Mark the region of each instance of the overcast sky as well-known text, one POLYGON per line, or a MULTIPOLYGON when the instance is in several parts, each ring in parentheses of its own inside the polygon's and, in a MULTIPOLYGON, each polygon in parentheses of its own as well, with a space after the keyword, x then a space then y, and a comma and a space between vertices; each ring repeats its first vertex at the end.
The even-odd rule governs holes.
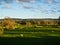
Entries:
POLYGON ((58 18, 60 15, 60 0, 0 0, 0 18, 8 17, 15 18, 24 18, 22 19, 29 18, 58 18))

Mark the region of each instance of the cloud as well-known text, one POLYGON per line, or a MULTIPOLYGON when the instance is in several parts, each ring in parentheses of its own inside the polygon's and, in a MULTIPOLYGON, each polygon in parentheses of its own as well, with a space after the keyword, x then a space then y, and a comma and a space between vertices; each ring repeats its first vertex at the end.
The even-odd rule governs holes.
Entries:
POLYGON ((5 8, 8 9, 12 8, 11 5, 7 4, 5 4, 4 7, 1 8, 5 8))
POLYGON ((54 0, 46 0, 46 2, 50 4, 55 3, 57 2, 54 0))
POLYGON ((0 5, 2 5, 2 2, 0 2, 0 5))
POLYGON ((54 0, 58 3, 60 3, 60 0, 54 0))
POLYGON ((60 3, 60 0, 15 0, 18 2, 30 2, 34 3, 38 1, 39 2, 45 3, 43 2, 51 4, 54 3, 60 3))
POLYGON ((38 1, 41 2, 51 3, 49 4, 53 3, 60 2, 60 0, 0 0, 0 2, 11 3, 15 1, 18 3, 23 2, 29 2, 34 3, 38 1))
POLYGON ((18 3, 23 2, 34 2, 38 0, 0 0, 0 2, 11 3, 15 1, 18 3))
POLYGON ((57 12, 54 10, 50 10, 50 14, 55 14, 57 12))
POLYGON ((33 7, 26 6, 22 6, 27 9, 31 9, 33 7))
POLYGON ((56 11, 59 12, 60 12, 60 8, 59 10, 56 11))
POLYGON ((8 4, 7 3, 5 7, 7 8, 11 8, 12 7, 8 4))
POLYGON ((33 6, 27 3, 22 3, 23 8, 29 9, 33 8, 31 7, 33 6))
POLYGON ((14 1, 12 0, 3 0, 7 3, 12 3, 14 1))
POLYGON ((18 0, 14 0, 18 3, 20 3, 20 1, 18 0))
POLYGON ((37 1, 38 0, 17 0, 15 1, 19 3, 20 2, 32 2, 33 3, 37 1))
POLYGON ((0 0, 0 5, 7 3, 11 3, 15 0, 0 0))
POLYGON ((2 1, 0 0, 0 5, 4 4, 3 0, 2 1))

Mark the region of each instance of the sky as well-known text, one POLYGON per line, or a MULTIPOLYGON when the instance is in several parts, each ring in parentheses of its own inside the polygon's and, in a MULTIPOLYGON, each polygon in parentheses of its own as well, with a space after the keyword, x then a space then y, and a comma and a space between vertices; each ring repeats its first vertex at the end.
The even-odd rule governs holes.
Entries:
POLYGON ((0 0, 0 18, 8 17, 15 18, 20 18, 24 19, 33 18, 58 18, 60 15, 60 0, 0 0))

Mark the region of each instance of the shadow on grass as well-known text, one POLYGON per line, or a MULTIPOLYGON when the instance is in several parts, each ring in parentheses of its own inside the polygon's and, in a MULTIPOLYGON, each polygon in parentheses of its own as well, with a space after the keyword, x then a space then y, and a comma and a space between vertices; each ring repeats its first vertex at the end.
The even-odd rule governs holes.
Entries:
POLYGON ((21 44, 21 45, 24 44, 29 44, 27 45, 32 44, 38 44, 45 45, 45 44, 49 45, 56 44, 60 43, 59 40, 60 42, 60 37, 55 37, 57 36, 53 37, 55 36, 51 37, 53 36, 44 36, 46 37, 38 38, 27 38, 17 37, 13 38, 15 37, 8 37, 10 38, 4 37, 0 37, 0 43, 3 42, 5 42, 7 45, 7 43, 14 44, 18 44, 16 45, 21 44))

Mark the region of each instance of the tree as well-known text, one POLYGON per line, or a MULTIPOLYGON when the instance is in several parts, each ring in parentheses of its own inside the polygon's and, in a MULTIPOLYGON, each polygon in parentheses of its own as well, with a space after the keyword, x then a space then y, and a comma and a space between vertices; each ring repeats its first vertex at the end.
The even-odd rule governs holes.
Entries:
POLYGON ((42 22, 41 20, 40 25, 44 26, 42 25, 45 25, 43 20, 42 22))
POLYGON ((0 34, 3 34, 4 30, 1 26, 0 29, 0 34))
POLYGON ((31 22, 27 21, 26 23, 26 27, 31 27, 31 25, 32 27, 31 22))
POLYGON ((59 16, 59 20, 58 23, 60 27, 60 18, 59 16))
POLYGON ((0 22, 0 34, 3 34, 4 33, 4 29, 2 25, 2 22, 0 22))
POLYGON ((2 22, 3 27, 7 28, 8 29, 15 29, 16 22, 11 18, 7 17, 9 18, 5 18, 2 22))

